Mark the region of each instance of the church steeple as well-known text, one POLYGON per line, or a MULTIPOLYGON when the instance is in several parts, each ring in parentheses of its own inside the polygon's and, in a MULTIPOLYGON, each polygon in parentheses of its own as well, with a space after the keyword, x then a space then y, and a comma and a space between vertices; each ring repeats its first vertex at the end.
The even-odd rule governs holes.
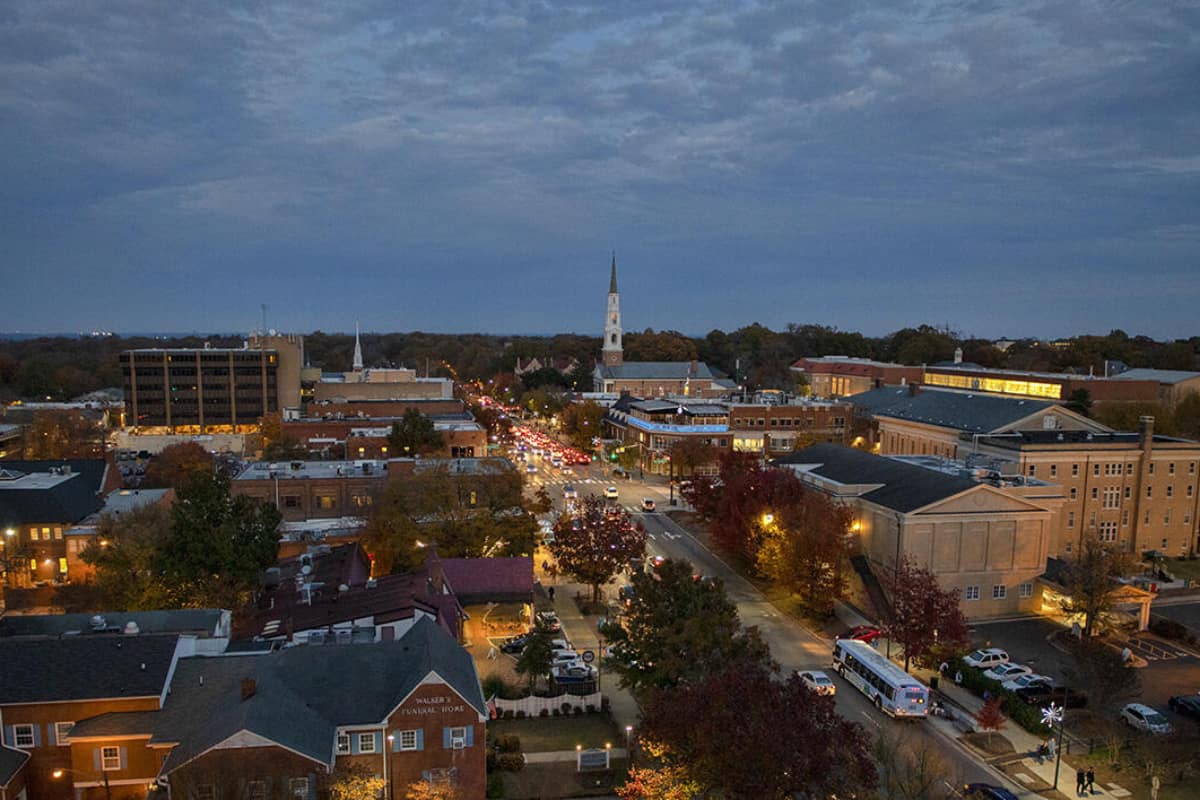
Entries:
POLYGON ((602 361, 605 366, 620 366, 623 362, 622 332, 620 314, 620 301, 617 285, 615 255, 615 251, 612 257, 609 294, 608 295, 602 351, 602 361))
POLYGON ((360 338, 359 327, 358 321, 356 321, 356 325, 355 344, 353 358, 353 371, 362 371, 364 367, 360 338))

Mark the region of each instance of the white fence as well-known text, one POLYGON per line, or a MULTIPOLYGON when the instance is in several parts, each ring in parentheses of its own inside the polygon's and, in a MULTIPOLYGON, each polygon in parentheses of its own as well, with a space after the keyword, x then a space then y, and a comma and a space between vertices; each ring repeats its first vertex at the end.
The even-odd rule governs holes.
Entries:
POLYGON ((499 698, 495 698, 491 701, 496 707, 498 714, 502 715, 505 711, 510 710, 515 714, 519 711, 523 711, 527 717, 538 717, 545 708, 549 714, 553 714, 554 709, 561 709, 564 703, 569 703, 572 708, 570 713, 574 714, 574 707, 579 706, 586 711, 589 704, 599 711, 602 704, 602 695, 599 691, 588 695, 578 696, 566 694, 555 697, 527 697, 516 700, 507 700, 499 698))

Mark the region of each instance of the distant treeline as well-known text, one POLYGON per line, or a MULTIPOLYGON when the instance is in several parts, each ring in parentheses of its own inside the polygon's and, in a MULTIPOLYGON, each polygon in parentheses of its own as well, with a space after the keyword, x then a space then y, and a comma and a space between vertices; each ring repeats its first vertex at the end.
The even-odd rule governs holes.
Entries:
MULTIPOLYGON (((748 387, 790 387, 795 381, 788 367, 799 357, 837 354, 910 364, 928 364, 951 360, 957 347, 963 348, 963 360, 989 367, 1029 370, 1103 373, 1105 361, 1120 361, 1130 366, 1185 370, 1200 370, 1200 337, 1166 343, 1116 330, 1104 336, 1080 336, 1052 343, 1022 340, 1002 352, 989 340, 965 337, 950 330, 928 326, 907 328, 879 338, 822 326, 793 324, 777 332, 756 323, 728 333, 717 329, 698 339, 674 331, 627 333, 623 341, 627 361, 702 361, 748 387)), ((145 347, 239 347, 244 339, 232 336, 188 337, 166 340, 147 337, 108 336, 91 338, 44 338, 0 341, 0 400, 41 399, 67 400, 92 390, 122 385, 117 355, 125 349, 145 347)), ((575 358, 580 365, 570 382, 583 389, 601 345, 600 337, 566 334, 542 337, 416 333, 362 334, 364 361, 369 366, 407 366, 425 375, 488 379, 513 370, 518 358, 575 358)), ((328 371, 350 370, 353 356, 353 335, 314 332, 304 336, 307 362, 328 371)))

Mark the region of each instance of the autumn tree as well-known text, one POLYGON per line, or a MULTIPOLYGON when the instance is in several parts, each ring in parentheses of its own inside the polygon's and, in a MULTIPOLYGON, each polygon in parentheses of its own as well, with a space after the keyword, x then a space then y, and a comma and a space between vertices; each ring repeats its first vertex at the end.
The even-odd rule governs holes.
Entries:
POLYGON ((452 470, 448 461, 420 462, 413 473, 388 482, 382 495, 374 499, 363 535, 363 544, 374 556, 377 570, 385 574, 409 571, 420 565, 425 558, 419 545, 436 543, 440 555, 451 557, 517 556, 532 553, 535 543, 536 521, 530 513, 532 503, 522 497, 522 477, 510 466, 484 472, 452 470))
POLYGON ((832 697, 814 695, 794 674, 786 681, 776 681, 769 670, 760 665, 736 664, 697 683, 654 694, 644 707, 643 730, 646 738, 662 743, 668 752, 667 765, 685 767, 689 777, 707 790, 729 799, 782 800, 802 791, 812 795, 834 792, 841 796, 872 792, 878 779, 864 728, 837 715, 832 697))
POLYGON ((212 455, 199 444, 194 442, 183 442, 167 446, 151 460, 142 482, 143 487, 171 488, 178 489, 185 485, 196 472, 212 472, 214 460, 212 455))
POLYGON ((604 408, 592 401, 588 401, 584 403, 571 403, 564 408, 560 416, 564 432, 568 435, 571 444, 576 448, 585 452, 592 452, 594 448, 592 439, 601 435, 601 422, 606 412, 604 408))
POLYGON ((988 734, 989 744, 997 731, 1003 729, 1006 724, 1006 720, 1001 710, 1001 698, 997 696, 988 699, 975 714, 975 723, 978 728, 988 734))
POLYGON ((921 666, 932 666, 950 655, 965 650, 969 641, 967 622, 961 610, 957 592, 942 588, 931 571, 920 566, 905 556, 894 571, 884 571, 882 578, 892 604, 892 618, 885 626, 885 634, 904 651, 906 671, 914 658, 921 666))
POLYGON ((1116 603, 1115 592, 1121 586, 1115 579, 1133 570, 1133 561, 1128 555, 1107 547, 1093 536, 1085 536, 1079 546, 1076 556, 1065 563, 1060 578, 1063 588, 1062 610, 1069 616, 1083 616, 1082 634, 1085 641, 1090 639, 1098 619, 1112 611, 1116 603))
POLYGON ((31 460, 49 460, 83 458, 99 458, 103 456, 104 448, 103 432, 97 423, 80 411, 71 409, 61 410, 40 410, 33 416, 31 425, 24 435, 24 458, 31 460))
POLYGON ((622 685, 637 692, 647 689, 668 689, 695 683, 724 670, 731 664, 756 664, 773 667, 768 648, 757 628, 743 628, 734 602, 728 597, 720 580, 696 580, 690 562, 668 558, 658 566, 654 574, 636 573, 632 577, 633 595, 619 625, 611 623, 602 630, 614 651, 613 668, 620 676, 622 685))
POLYGON ((684 477, 693 474, 697 468, 713 463, 717 459, 718 449, 700 439, 691 437, 680 438, 669 448, 669 455, 672 460, 674 474, 679 477, 684 477))
POLYGON ((395 421, 387 438, 391 454, 402 457, 428 455, 442 450, 445 445, 443 435, 436 430, 433 420, 414 408, 409 408, 400 420, 395 421))
POLYGON ((827 616, 832 613, 834 604, 846 595, 851 539, 849 531, 853 514, 847 506, 816 490, 805 487, 789 473, 790 492, 776 497, 774 508, 760 514, 761 531, 756 559, 758 569, 764 576, 795 593, 807 609, 816 616, 827 616))
POLYGON ((528 677, 530 691, 532 692, 538 678, 548 676, 551 671, 553 655, 553 648, 551 642, 554 637, 553 633, 539 620, 526 638, 525 645, 518 658, 515 667, 516 672, 528 677))
POLYGON ((387 787, 385 779, 375 774, 374 770, 363 764, 357 763, 339 763, 328 784, 328 792, 330 800, 378 800, 383 794, 387 787))
POLYGON ((683 490, 684 497, 702 516, 711 522, 714 540, 722 550, 753 560, 757 550, 762 515, 782 506, 800 483, 789 470, 766 467, 758 454, 732 451, 720 455, 718 477, 696 476, 691 485, 683 490))
POLYGON ((404 790, 403 800, 462 800, 463 796, 461 789, 453 784, 436 784, 426 781, 418 781, 408 785, 404 790))
POLYGON ((609 512, 603 499, 589 495, 578 503, 575 517, 563 516, 555 526, 555 539, 549 547, 560 568, 592 588, 592 599, 595 604, 599 602, 601 586, 609 581, 634 558, 641 558, 645 552, 646 534, 641 524, 634 524, 626 513, 613 514, 609 512))
POLYGON ((639 743, 641 753, 651 762, 650 766, 630 768, 626 783, 614 790, 617 795, 622 800, 692 800, 702 795, 703 787, 689 776, 686 765, 665 763, 669 755, 668 749, 658 743, 643 740, 639 743))
POLYGON ((150 610, 169 607, 176 605, 158 574, 161 547, 172 523, 170 508, 155 503, 131 510, 119 516, 105 514, 98 523, 95 540, 81 555, 82 560, 96 569, 90 588, 94 590, 82 602, 86 607, 73 607, 72 611, 97 611, 106 609, 129 610, 150 610))

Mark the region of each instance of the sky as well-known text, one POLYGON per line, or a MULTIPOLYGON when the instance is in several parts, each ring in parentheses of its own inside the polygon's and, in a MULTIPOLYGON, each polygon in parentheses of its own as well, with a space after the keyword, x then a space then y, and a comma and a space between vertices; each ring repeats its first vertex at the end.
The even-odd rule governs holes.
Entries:
POLYGON ((6 0, 0 17, 0 331, 241 331, 260 326, 265 302, 269 327, 294 331, 406 331, 601 334, 611 253, 616 251, 625 330, 679 330, 693 335, 751 324, 817 323, 876 335, 927 322, 979 337, 1058 336, 1123 329, 1166 339, 1200 334, 1200 8, 1196 2, 980 2, 794 3, 616 0, 597 2, 206 2, 6 0))

